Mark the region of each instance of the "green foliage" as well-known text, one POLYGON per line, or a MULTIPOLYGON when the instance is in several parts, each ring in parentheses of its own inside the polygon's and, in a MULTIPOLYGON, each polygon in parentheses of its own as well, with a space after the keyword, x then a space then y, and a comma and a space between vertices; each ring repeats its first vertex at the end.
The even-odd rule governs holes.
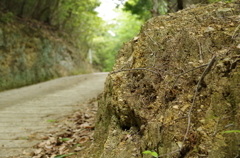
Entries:
POLYGON ((76 144, 76 148, 77 147, 83 146, 80 144, 76 144))
MULTIPOLYGON (((80 54, 82 58, 87 58, 89 48, 91 48, 93 52, 93 64, 99 69, 105 71, 110 71, 114 63, 116 54, 122 46, 124 42, 126 42, 133 38, 138 32, 143 21, 137 20, 137 16, 133 16, 129 13, 121 12, 119 17, 113 24, 107 24, 99 17, 94 9, 100 5, 99 0, 50 0, 52 1, 44 0, 2 0, 0 3, 0 8, 13 14, 10 15, 18 16, 24 18, 29 18, 38 20, 35 25, 43 25, 43 23, 50 25, 54 30, 58 30, 59 36, 79 50, 80 54), (113 36, 108 33, 110 30, 117 35, 113 36)), ((14 80, 19 82, 19 84, 24 85, 31 82, 41 82, 53 77, 54 76, 49 76, 49 72, 46 68, 52 67, 53 56, 51 54, 54 46, 48 40, 42 40, 38 46, 42 53, 38 53, 37 61, 32 70, 28 71, 29 75, 26 75, 26 71, 21 71, 18 78, 14 80), (29 81, 25 80, 25 76, 29 76, 29 81), (34 70, 35 77, 30 76, 34 70)), ((8 22, 11 16, 6 16, 6 18, 8 22)), ((22 65, 25 65, 25 58, 22 65)), ((5 85, 5 82, 1 83, 5 85)))
POLYGON ((106 24, 96 32, 96 35, 93 41, 92 46, 93 58, 93 62, 94 66, 103 71, 110 71, 115 62, 115 58, 119 50, 120 50, 124 43, 130 40, 135 36, 136 36, 140 29, 140 27, 143 22, 144 21, 139 20, 134 16, 127 12, 124 12, 119 10, 119 16, 116 20, 116 21, 110 24, 106 24), (115 36, 113 36, 109 33, 107 32, 111 31, 115 33, 115 36))
POLYGON ((47 122, 55 122, 55 120, 47 120, 47 122))
POLYGON ((69 154, 58 155, 53 158, 64 158, 68 156, 74 155, 76 153, 67 153, 69 154))
POLYGON ((2 72, 0 79, 0 91, 4 90, 28 85, 44 81, 61 76, 56 69, 57 61, 61 60, 62 56, 61 55, 66 53, 73 54, 75 62, 80 64, 73 68, 73 70, 69 69, 69 75, 74 73, 78 74, 83 72, 87 72, 86 68, 89 68, 85 61, 88 50, 91 46, 92 41, 95 36, 95 32, 98 32, 98 28, 102 26, 103 20, 97 16, 97 14, 94 10, 99 4, 99 0, 19 0, 0 0, 0 25, 1 23, 0 36, 5 34, 4 40, 0 41, 0 46, 3 47, 0 55, 0 59, 5 60, 4 52, 12 51, 17 54, 12 60, 11 65, 7 62, 5 66, 0 65, 0 72, 2 72), (25 54, 28 45, 32 47, 37 56, 35 61, 31 61, 35 64, 29 66, 28 59, 29 55, 25 54), (10 29, 5 29, 4 23, 5 24, 13 21, 15 25, 12 25, 10 29), (81 63, 76 61, 82 58, 81 63), (54 39, 50 38, 54 35, 54 39))
POLYGON ((129 11, 133 14, 138 16, 139 19, 143 19, 146 20, 150 18, 151 17, 150 10, 152 9, 153 5, 152 6, 152 1, 146 0, 148 1, 142 0, 128 0, 124 5, 124 9, 125 11, 129 11))
POLYGON ((19 139, 24 140, 29 140, 31 138, 27 137, 22 137, 19 139))
POLYGON ((95 8, 100 5, 99 0, 50 0, 52 1, 46 0, 2 0, 0 3, 0 9, 4 10, 8 12, 2 19, 5 23, 10 21, 13 15, 24 18, 29 18, 37 20, 43 23, 37 23, 37 25, 41 25, 44 23, 52 26, 55 30, 59 30, 64 32, 61 32, 60 36, 68 37, 72 37, 73 41, 70 42, 76 46, 80 47, 80 51, 87 52, 89 45, 94 35, 93 35, 97 29, 102 19, 97 16, 97 12, 94 11, 95 8))
POLYGON ((6 12, 8 13, 3 13, 0 17, 0 21, 6 24, 9 23, 13 22, 13 21, 15 17, 13 13, 11 12, 6 12))
POLYGON ((225 131, 222 133, 240 133, 240 130, 227 130, 229 131, 225 131))
MULTIPOLYGON (((152 17, 151 13, 153 10, 153 1, 151 0, 127 0, 124 5, 123 11, 128 11, 132 14, 137 15, 139 19, 142 19, 146 21, 148 19, 152 17)), ((183 8, 178 8, 178 0, 158 0, 158 13, 159 11, 160 15, 163 15, 169 12, 174 12, 179 10, 183 8)), ((231 2, 234 0, 203 0, 205 1, 199 0, 195 0, 194 2, 195 4, 200 3, 212 3, 222 1, 227 2, 231 2)), ((188 3, 192 1, 190 1, 185 1, 185 3, 188 3)), ((120 1, 122 0, 118 0, 120 1)), ((190 4, 192 4, 191 2, 190 4)))
POLYGON ((154 157, 158 157, 158 154, 156 152, 152 152, 152 151, 147 150, 141 153, 146 154, 150 154, 154 157))
POLYGON ((208 0, 210 4, 211 3, 222 1, 227 2, 232 2, 232 0, 208 0))
POLYGON ((71 139, 69 138, 63 138, 58 140, 65 141, 69 141, 71 139))

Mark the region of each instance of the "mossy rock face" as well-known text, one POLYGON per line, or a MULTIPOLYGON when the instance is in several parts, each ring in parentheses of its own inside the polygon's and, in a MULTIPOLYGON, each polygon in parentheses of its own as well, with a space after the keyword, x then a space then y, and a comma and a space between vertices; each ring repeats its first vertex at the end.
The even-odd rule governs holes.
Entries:
POLYGON ((10 24, 4 24, 0 23, 0 68, 0 91, 4 90, 23 86, 44 81, 58 77, 72 75, 76 74, 89 72, 91 71, 91 67, 84 56, 87 52, 82 51, 72 45, 70 45, 67 38, 55 35, 59 32, 53 32, 47 29, 34 29, 30 26, 26 24, 22 24, 21 21, 15 21, 10 24))
POLYGON ((188 8, 179 12, 153 18, 147 21, 142 27, 141 31, 138 36, 125 44, 119 52, 112 74, 110 73, 105 84, 105 91, 100 99, 95 132, 95 139, 94 143, 85 157, 95 157, 108 158, 151 157, 151 155, 145 155, 141 153, 146 150, 155 151, 160 155, 167 154, 167 157, 196 157, 203 156, 212 158, 219 157, 234 157, 239 155, 240 135, 237 133, 223 133, 224 131, 233 130, 240 130, 240 124, 239 120, 240 112, 240 89, 239 85, 240 81, 240 58, 239 54, 240 50, 239 17, 240 10, 238 1, 231 3, 225 3, 221 2, 203 6, 199 5, 194 8, 188 8), (215 61, 205 74, 201 75, 207 67, 213 56, 215 56, 215 61), (204 79, 200 82, 194 103, 193 102, 196 91, 196 87, 200 79, 204 79), (187 116, 189 113, 191 117, 190 125, 187 116), (189 125, 189 133, 185 132, 189 125), (178 152, 168 154, 177 150, 178 152), (186 139, 183 143, 184 135, 186 139), (184 142, 183 148, 179 151, 182 146, 184 142))

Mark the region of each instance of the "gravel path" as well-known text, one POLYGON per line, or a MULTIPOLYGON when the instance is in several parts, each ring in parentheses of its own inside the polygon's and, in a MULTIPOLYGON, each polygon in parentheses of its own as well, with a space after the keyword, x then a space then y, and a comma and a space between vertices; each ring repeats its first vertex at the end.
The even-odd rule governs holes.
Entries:
POLYGON ((78 109, 85 108, 78 105, 86 102, 90 99, 95 97, 103 91, 104 82, 108 73, 96 73, 94 74, 90 74, 67 77, 60 78, 31 86, 5 91, 0 93, 0 158, 4 158, 26 152, 30 151, 35 144, 41 142, 41 133, 52 130, 47 126, 53 125, 52 121, 62 118, 65 116, 69 115, 78 109))

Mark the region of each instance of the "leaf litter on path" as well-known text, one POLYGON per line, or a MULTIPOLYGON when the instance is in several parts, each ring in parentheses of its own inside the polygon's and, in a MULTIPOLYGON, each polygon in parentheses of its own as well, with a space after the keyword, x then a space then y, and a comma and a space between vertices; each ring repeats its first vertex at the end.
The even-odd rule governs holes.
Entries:
POLYGON ((84 149, 86 144, 92 140, 93 140, 93 135, 95 123, 95 116, 97 109, 97 102, 95 101, 90 101, 87 105, 86 110, 81 110, 74 113, 70 116, 61 121, 58 121, 59 123, 55 129, 45 134, 44 135, 44 141, 34 146, 35 150, 29 155, 33 158, 60 158, 72 156, 73 157, 78 152, 84 149))

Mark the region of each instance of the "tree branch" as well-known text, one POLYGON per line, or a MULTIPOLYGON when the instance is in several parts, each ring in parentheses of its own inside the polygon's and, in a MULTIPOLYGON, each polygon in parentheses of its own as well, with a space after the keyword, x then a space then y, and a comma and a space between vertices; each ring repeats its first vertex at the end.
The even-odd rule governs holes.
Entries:
POLYGON ((197 94, 199 89, 200 84, 204 78, 211 69, 216 59, 216 56, 213 56, 211 60, 208 64, 208 65, 205 69, 200 78, 196 86, 194 96, 191 107, 190 108, 189 112, 187 116, 188 116, 188 123, 186 132, 184 138, 181 148, 182 149, 186 140, 190 129, 191 117, 192 110, 194 106, 196 99, 197 94))
POLYGON ((119 73, 117 72, 126 71, 139 70, 143 70, 151 72, 157 75, 161 75, 160 74, 152 70, 144 68, 136 68, 132 69, 122 69, 115 71, 114 71, 109 74, 119 73))
POLYGON ((176 150, 172 152, 158 156, 159 157, 167 156, 178 152, 182 150, 184 146, 184 144, 188 136, 190 128, 191 120, 191 115, 196 99, 197 94, 199 89, 200 84, 211 69, 213 65, 216 60, 216 56, 213 56, 211 60, 207 65, 207 66, 201 76, 196 86, 193 100, 189 111, 187 116, 188 120, 188 122, 186 132, 184 138, 182 142, 182 144, 179 150, 176 150))

